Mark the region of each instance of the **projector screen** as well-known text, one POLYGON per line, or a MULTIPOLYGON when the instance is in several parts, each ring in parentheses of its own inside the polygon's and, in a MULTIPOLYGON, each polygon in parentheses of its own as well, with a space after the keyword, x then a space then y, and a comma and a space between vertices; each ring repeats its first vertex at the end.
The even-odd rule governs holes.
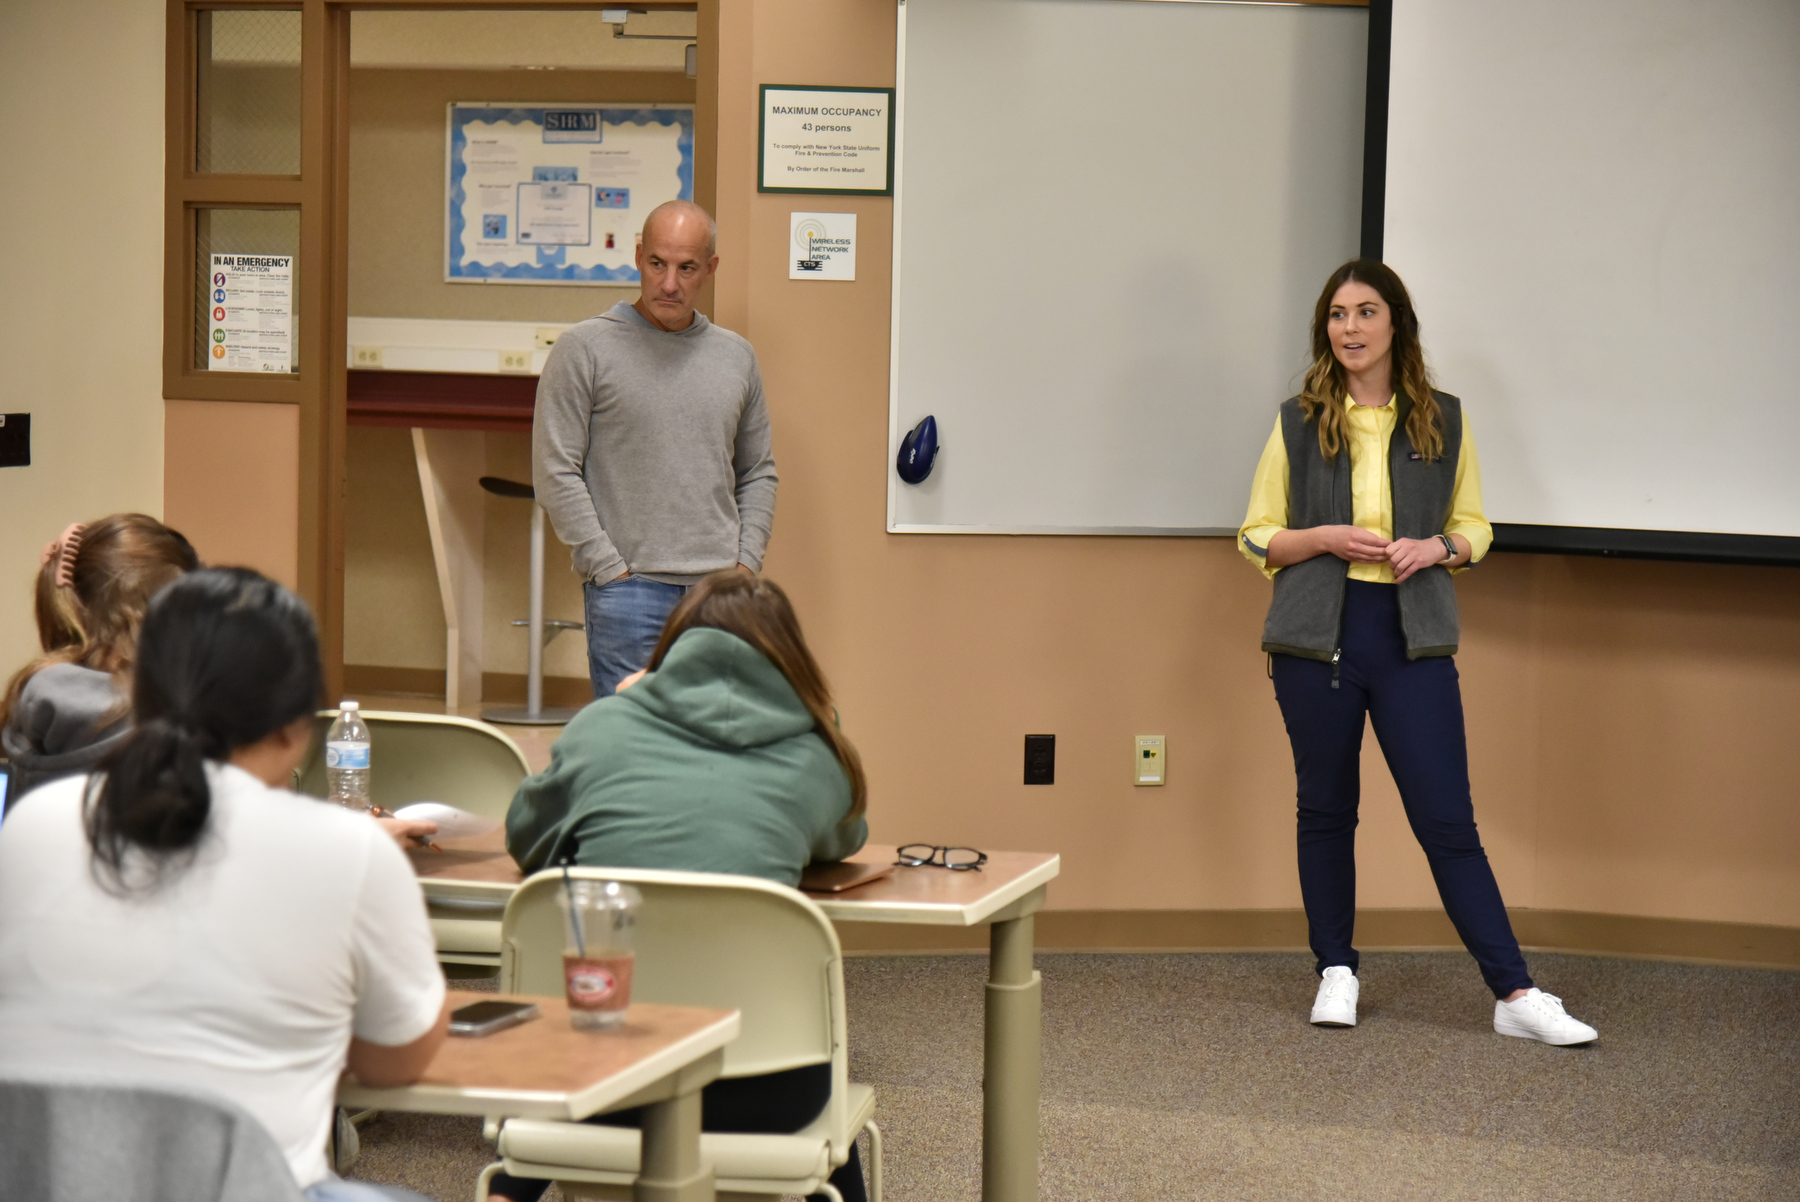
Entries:
POLYGON ((1793 363, 1800 264, 1800 3, 1789 0, 1394 0, 1383 257, 1412 289, 1440 388, 1464 397, 1479 450, 1488 515, 1497 523, 1800 537, 1800 380, 1793 363))

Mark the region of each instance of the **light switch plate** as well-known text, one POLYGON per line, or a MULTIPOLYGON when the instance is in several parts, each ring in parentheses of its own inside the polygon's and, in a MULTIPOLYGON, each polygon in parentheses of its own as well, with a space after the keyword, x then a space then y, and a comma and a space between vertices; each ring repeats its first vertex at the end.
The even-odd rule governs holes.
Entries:
POLYGON ((1134 770, 1135 784, 1139 786, 1160 786, 1165 783, 1166 765, 1166 741, 1164 735, 1138 735, 1134 741, 1134 770))

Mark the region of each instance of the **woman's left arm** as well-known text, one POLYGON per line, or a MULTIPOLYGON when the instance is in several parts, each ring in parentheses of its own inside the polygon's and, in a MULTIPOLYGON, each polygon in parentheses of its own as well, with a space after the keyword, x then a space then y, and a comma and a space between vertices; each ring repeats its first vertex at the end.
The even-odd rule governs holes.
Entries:
POLYGON ((1478 456, 1465 411, 1450 513, 1443 536, 1424 539, 1398 539, 1389 545, 1388 552, 1397 584, 1423 568, 1441 563, 1453 572, 1464 570, 1484 557, 1492 542, 1492 528, 1484 513, 1478 456), (1455 547, 1454 556, 1444 542, 1446 536, 1455 547))

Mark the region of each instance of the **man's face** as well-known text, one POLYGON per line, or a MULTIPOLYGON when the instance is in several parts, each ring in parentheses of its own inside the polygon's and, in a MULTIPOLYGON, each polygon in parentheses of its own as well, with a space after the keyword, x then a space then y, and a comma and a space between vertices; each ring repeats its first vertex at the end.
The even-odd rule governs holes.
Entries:
POLYGON ((685 330, 691 323, 699 290, 716 269, 719 258, 709 254, 707 223, 687 214, 662 217, 645 229, 636 250, 636 263, 641 275, 641 297, 638 307, 641 314, 666 331, 685 330))

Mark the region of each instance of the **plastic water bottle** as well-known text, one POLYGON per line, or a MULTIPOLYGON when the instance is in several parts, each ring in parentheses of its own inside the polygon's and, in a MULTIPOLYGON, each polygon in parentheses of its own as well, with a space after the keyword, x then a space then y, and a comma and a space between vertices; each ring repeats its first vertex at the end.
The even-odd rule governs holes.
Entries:
POLYGON ((325 752, 327 780, 327 799, 354 810, 367 811, 371 805, 369 780, 371 759, 369 730, 360 717, 358 701, 345 700, 340 703, 338 716, 328 731, 325 752))

